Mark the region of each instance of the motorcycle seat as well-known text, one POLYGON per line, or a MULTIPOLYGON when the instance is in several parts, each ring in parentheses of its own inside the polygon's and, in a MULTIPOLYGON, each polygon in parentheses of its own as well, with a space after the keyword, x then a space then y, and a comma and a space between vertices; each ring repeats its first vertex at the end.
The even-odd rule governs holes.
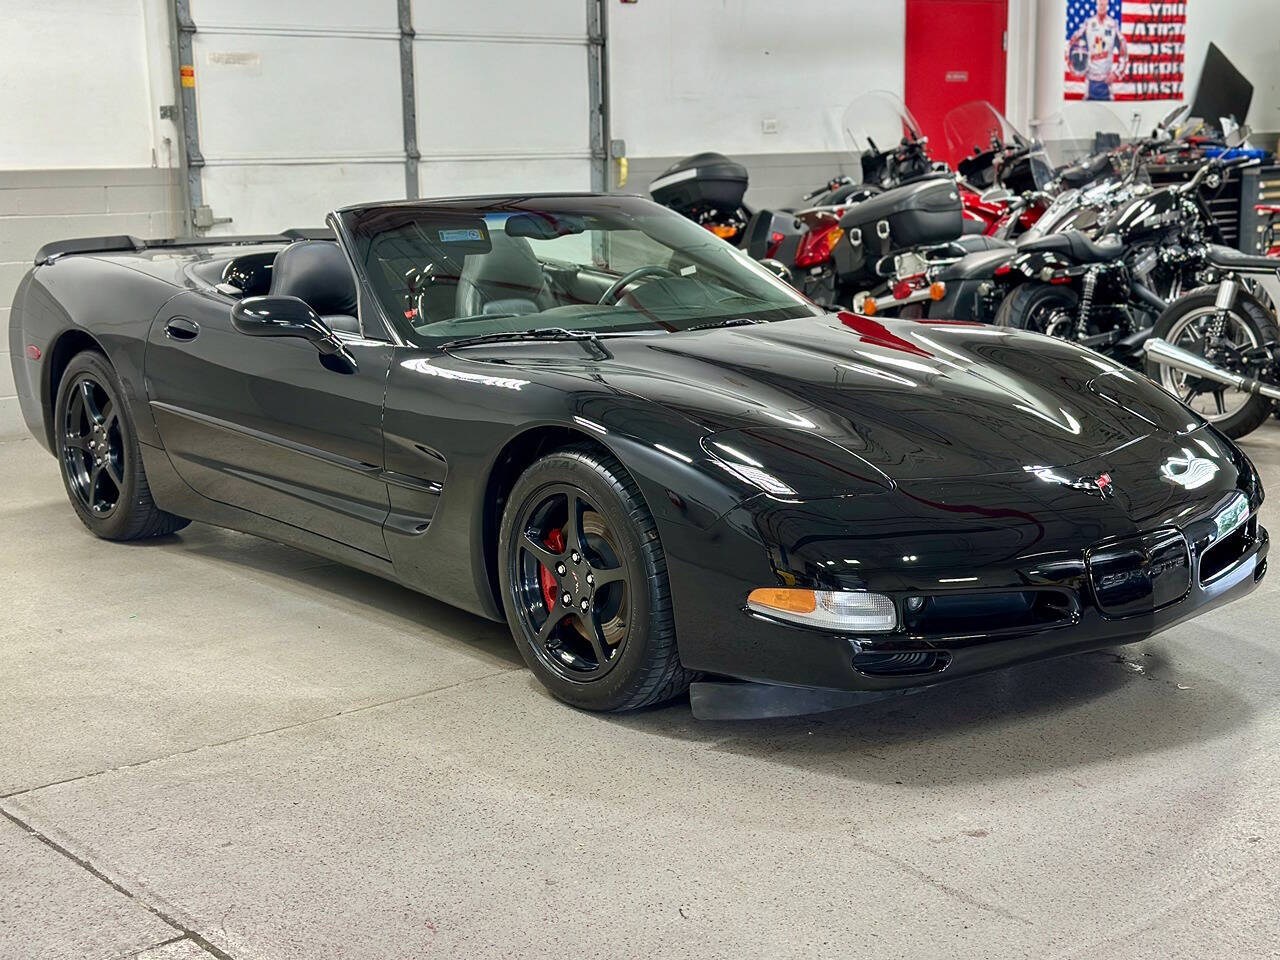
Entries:
POLYGON ((1250 273, 1275 273, 1280 267, 1280 259, 1244 253, 1233 248, 1215 244, 1209 244, 1207 250, 1207 260, 1209 264, 1220 269, 1250 273))
POLYGON ((1002 239, 982 234, 966 234, 951 242, 948 246, 966 254, 980 251, 1013 249, 1014 245, 1010 242, 1002 239))
POLYGON ((1018 244, 1019 252, 1057 252, 1069 257, 1080 263, 1104 262, 1116 259, 1123 253, 1124 245, 1120 238, 1113 236, 1105 236, 1098 241, 1094 241, 1081 231, 1069 230, 1018 244))

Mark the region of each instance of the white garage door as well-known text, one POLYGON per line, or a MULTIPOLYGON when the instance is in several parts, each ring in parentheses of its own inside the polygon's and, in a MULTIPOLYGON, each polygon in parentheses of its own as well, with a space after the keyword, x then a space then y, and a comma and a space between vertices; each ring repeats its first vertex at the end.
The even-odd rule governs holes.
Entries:
POLYGON ((420 186, 422 196, 549 190, 587 190, 591 187, 587 22, 587 4, 582 0, 542 0, 514 3, 507 0, 417 0, 413 3, 415 92, 419 149, 421 153, 420 186))
MULTIPOLYGON (((190 18, 195 27, 190 50, 198 148, 204 166, 197 168, 201 200, 220 221, 206 232, 216 234, 274 232, 290 226, 319 226, 330 209, 350 203, 404 197, 408 193, 400 41, 400 13, 397 0, 190 0, 190 18)), ((544 0, 518 4, 505 0, 412 0, 414 93, 419 196, 590 189, 591 183, 589 51, 586 0, 544 0)))

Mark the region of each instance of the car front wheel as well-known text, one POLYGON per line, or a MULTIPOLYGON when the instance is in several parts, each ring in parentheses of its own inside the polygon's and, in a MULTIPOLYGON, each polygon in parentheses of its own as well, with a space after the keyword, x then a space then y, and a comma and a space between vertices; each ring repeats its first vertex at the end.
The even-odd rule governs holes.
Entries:
POLYGON ((580 708, 601 711, 625 711, 661 702, 683 693, 695 675, 683 668, 678 657, 665 559, 655 523, 634 481, 615 458, 590 446, 559 450, 538 460, 517 480, 504 510, 499 540, 500 579, 506 616, 523 658, 544 685, 558 698, 580 708))

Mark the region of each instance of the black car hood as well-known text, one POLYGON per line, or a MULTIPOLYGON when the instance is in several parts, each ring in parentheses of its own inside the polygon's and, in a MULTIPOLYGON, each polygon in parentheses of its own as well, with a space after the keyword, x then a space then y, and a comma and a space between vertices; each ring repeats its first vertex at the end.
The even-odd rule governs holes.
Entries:
POLYGON ((1147 435, 1172 436, 1202 424, 1193 414, 1149 380, 1089 351, 1050 338, 992 326, 869 319, 849 312, 828 316, 662 336, 607 339, 610 358, 594 364, 593 373, 614 387, 677 410, 711 432, 740 429, 796 430, 832 441, 894 481, 973 476, 1075 464, 1111 452, 1147 435))

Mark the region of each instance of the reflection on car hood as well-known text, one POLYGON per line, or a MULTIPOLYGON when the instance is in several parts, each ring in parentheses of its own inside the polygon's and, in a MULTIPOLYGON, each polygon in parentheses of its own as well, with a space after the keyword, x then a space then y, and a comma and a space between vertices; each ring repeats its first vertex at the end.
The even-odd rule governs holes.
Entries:
POLYGON ((871 319, 846 312, 834 315, 660 337, 609 339, 610 358, 596 368, 612 386, 678 410, 710 431, 763 426, 812 431, 844 448, 894 480, 976 476, 1048 466, 1065 466, 1107 454, 1142 437, 1158 433, 1173 436, 1202 422, 1148 379, 1069 343, 999 327, 871 319))

